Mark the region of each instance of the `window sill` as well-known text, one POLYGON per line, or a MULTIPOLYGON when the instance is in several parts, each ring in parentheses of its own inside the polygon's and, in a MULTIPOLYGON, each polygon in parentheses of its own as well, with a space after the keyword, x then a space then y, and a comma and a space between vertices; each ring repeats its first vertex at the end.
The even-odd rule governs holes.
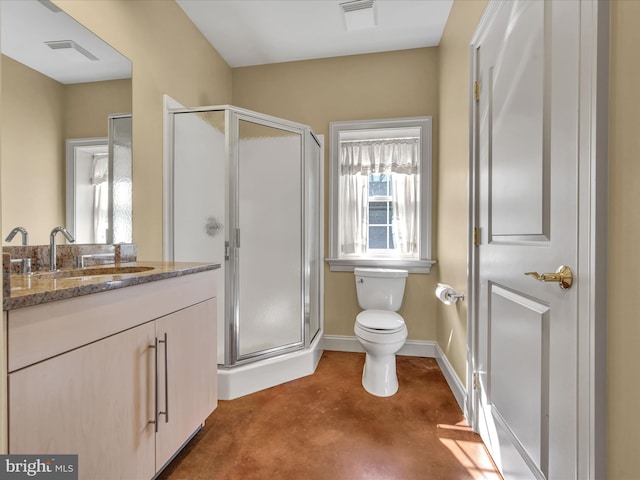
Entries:
POLYGON ((410 273, 425 274, 429 274, 431 267, 437 262, 434 260, 414 260, 392 259, 373 259, 369 258, 365 259, 328 258, 324 260, 330 265, 330 271, 352 271, 356 268, 362 267, 406 269, 410 273))

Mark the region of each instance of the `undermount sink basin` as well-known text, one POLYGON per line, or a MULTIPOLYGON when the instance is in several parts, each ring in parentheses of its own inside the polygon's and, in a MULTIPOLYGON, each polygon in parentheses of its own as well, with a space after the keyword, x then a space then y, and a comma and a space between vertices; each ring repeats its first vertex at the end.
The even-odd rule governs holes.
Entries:
POLYGON ((43 279, 74 278, 75 277, 91 277, 103 275, 117 275, 139 273, 149 271, 154 269, 154 267, 146 266, 114 266, 112 267, 92 267, 79 269, 63 270, 52 272, 33 273, 33 277, 43 279))

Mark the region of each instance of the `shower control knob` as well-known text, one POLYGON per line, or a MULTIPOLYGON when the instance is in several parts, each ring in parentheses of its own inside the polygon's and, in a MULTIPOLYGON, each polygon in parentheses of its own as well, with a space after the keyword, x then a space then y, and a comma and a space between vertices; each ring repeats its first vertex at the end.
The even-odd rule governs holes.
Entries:
POLYGON ((205 230, 206 234, 212 237, 214 237, 218 232, 220 230, 224 227, 223 226, 218 220, 213 217, 209 217, 206 224, 205 225, 205 230))

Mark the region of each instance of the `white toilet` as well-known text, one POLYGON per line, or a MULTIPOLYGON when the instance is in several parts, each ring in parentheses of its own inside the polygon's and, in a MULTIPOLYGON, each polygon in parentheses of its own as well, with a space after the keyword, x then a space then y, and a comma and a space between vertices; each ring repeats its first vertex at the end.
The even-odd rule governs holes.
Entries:
POLYGON ((397 312, 401 306, 408 272, 404 270, 373 268, 354 268, 358 302, 363 311, 357 315, 354 330, 356 337, 367 353, 362 378, 362 383, 365 390, 375 396, 386 397, 394 395, 398 389, 395 355, 404 344, 407 337, 407 328, 403 319, 397 312))

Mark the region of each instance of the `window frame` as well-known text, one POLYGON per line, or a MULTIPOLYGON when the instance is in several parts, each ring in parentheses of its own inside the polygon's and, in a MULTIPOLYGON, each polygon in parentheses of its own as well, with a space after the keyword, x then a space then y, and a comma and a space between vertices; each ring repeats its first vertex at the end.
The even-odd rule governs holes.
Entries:
POLYGON ((352 121, 330 122, 329 177, 329 256, 326 260, 332 271, 351 271, 358 267, 397 268, 407 269, 411 273, 430 273, 431 266, 437 263, 431 259, 432 229, 432 116, 411 117, 352 121), (419 210, 420 238, 417 259, 396 257, 388 258, 381 256, 345 256, 341 254, 339 242, 339 198, 340 132, 391 129, 394 128, 420 128, 420 199, 419 210))

